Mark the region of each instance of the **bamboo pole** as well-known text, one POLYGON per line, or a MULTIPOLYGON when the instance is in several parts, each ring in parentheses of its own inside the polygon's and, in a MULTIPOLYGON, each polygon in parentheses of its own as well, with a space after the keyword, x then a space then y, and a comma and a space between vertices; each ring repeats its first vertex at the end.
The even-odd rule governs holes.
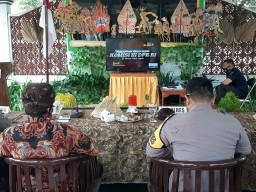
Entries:
POLYGON ((45 37, 45 42, 46 46, 45 44, 46 52, 46 83, 49 83, 49 69, 48 54, 48 14, 47 1, 49 0, 44 0, 44 4, 43 2, 44 5, 43 5, 45 9, 45 31, 44 29, 45 37))

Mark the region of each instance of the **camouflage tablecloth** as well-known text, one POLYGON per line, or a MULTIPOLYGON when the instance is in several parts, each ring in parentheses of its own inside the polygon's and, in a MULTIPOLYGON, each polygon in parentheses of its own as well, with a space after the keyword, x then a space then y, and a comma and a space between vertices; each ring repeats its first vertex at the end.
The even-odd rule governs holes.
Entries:
POLYGON ((256 114, 251 112, 245 113, 238 112, 234 113, 230 113, 239 120, 244 128, 245 128, 248 134, 248 136, 251 142, 252 148, 252 152, 251 154, 247 156, 247 160, 244 165, 243 168, 242 183, 242 187, 245 191, 246 190, 256 191, 256 121, 253 117, 254 114, 256 114))
MULTIPOLYGON (((132 182, 136 182, 140 183, 148 181, 149 159, 146 157, 145 150, 148 139, 160 122, 154 123, 150 123, 148 119, 144 119, 140 121, 132 123, 115 122, 107 123, 101 121, 91 116, 90 117, 91 110, 84 110, 85 114, 83 118, 70 120, 69 124, 81 130, 97 142, 101 150, 99 157, 100 161, 103 163, 104 171, 102 182, 109 183, 132 182)), ((251 155, 249 155, 243 169, 243 177, 242 179, 243 189, 252 190, 256 190, 256 153, 255 155, 256 147, 256 122, 253 118, 251 113, 232 113, 236 118, 240 120, 242 124, 246 129, 254 150, 251 155)), ((26 117, 22 113, 12 112, 9 116, 13 124, 15 124, 24 121, 26 117)))
POLYGON ((102 161, 104 167, 103 182, 148 182, 148 167, 149 162, 146 156, 145 150, 148 139, 159 123, 150 123, 148 119, 144 119, 140 121, 131 123, 116 122, 106 123, 99 120, 86 114, 85 118, 78 120, 73 118, 70 122, 73 126, 81 130, 93 139, 98 143, 101 150, 99 157, 100 161, 102 161))

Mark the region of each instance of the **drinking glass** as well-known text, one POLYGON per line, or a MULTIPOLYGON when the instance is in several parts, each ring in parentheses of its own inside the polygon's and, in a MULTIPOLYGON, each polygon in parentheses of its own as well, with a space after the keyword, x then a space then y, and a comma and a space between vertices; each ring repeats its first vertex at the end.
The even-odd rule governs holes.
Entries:
POLYGON ((151 115, 151 117, 150 122, 154 122, 153 123, 158 121, 155 120, 155 116, 157 112, 157 105, 155 104, 149 104, 149 111, 151 115))
POLYGON ((60 101, 55 101, 53 105, 53 113, 52 111, 53 116, 57 119, 60 117, 62 108, 62 102, 60 101))

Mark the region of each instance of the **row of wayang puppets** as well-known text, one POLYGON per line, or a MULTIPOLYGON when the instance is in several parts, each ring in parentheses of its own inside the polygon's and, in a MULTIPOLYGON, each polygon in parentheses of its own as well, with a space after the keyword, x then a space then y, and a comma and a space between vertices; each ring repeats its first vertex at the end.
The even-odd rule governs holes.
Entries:
POLYGON ((95 6, 90 10, 85 7, 80 7, 76 2, 72 2, 70 5, 66 4, 64 0, 62 0, 59 4, 53 16, 59 20, 59 31, 74 34, 76 33, 88 35, 96 35, 111 31, 111 37, 114 38, 119 34, 157 34, 161 40, 169 42, 171 38, 175 41, 174 34, 182 34, 186 37, 198 36, 202 35, 209 36, 217 36, 221 30, 219 26, 219 18, 222 13, 222 6, 221 2, 216 5, 209 5, 207 9, 203 11, 199 7, 196 12, 190 14, 183 0, 181 0, 170 18, 170 24, 166 17, 159 18, 155 13, 146 11, 145 7, 141 7, 139 10, 139 19, 137 24, 137 18, 135 13, 129 0, 127 0, 117 17, 117 24, 112 24, 110 29, 110 17, 106 7, 101 4, 100 0, 97 0, 95 6), (174 37, 170 38, 171 34, 174 37))

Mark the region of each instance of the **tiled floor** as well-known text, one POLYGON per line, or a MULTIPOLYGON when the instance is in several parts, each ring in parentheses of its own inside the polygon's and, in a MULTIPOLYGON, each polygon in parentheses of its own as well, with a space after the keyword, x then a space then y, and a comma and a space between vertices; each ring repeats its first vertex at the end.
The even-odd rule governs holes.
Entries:
MULTIPOLYGON (((147 187, 147 185, 145 184, 102 184, 100 188, 99 192, 148 192, 147 187)), ((244 190, 241 192, 256 192, 256 191, 252 191, 244 190)))
POLYGON ((102 184, 100 188, 99 192, 147 192, 147 185, 145 184, 102 184))

